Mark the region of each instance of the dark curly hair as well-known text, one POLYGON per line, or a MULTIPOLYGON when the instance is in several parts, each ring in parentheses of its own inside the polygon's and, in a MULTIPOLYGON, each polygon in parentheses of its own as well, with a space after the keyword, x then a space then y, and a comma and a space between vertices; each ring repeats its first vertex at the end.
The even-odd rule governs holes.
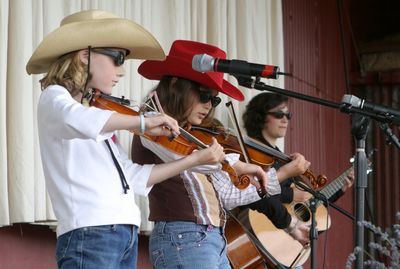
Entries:
POLYGON ((262 129, 264 128, 264 124, 266 113, 271 109, 283 103, 288 103, 288 97, 286 96, 270 92, 266 92, 258 95, 252 98, 246 106, 246 110, 242 116, 245 128, 248 136, 255 138, 262 138, 262 129))

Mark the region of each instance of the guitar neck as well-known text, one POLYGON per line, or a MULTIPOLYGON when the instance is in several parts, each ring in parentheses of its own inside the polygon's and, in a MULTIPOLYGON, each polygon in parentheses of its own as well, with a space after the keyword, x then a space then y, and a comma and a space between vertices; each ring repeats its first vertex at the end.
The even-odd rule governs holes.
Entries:
POLYGON ((352 167, 348 169, 337 178, 331 182, 325 187, 319 192, 322 194, 328 199, 330 198, 346 184, 346 180, 347 176, 352 170, 353 169, 352 167))

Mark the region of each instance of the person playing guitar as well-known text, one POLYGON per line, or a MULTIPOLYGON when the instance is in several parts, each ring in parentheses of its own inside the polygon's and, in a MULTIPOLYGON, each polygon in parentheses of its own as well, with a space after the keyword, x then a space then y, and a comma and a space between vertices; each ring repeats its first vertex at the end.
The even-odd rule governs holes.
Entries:
MULTIPOLYGON (((249 101, 243 116, 244 127, 248 136, 257 140, 279 151, 277 144, 278 139, 285 137, 289 122, 292 116, 288 108, 288 97, 278 94, 269 92, 265 92, 258 95, 249 101)), ((267 216, 276 228, 283 229, 304 246, 307 246, 309 239, 307 224, 298 220, 294 215, 291 215, 283 204, 288 204, 294 202, 304 203, 311 198, 311 194, 300 189, 290 187, 294 182, 295 178, 287 178, 281 182, 281 194, 267 197, 253 203, 240 207, 241 210, 248 208, 259 212, 267 216)), ((337 191, 329 198, 329 202, 333 202, 342 196, 348 187, 352 186, 354 177, 352 170, 345 177, 343 187, 337 191)), ((272 165, 277 170, 282 164, 277 161, 272 165)))

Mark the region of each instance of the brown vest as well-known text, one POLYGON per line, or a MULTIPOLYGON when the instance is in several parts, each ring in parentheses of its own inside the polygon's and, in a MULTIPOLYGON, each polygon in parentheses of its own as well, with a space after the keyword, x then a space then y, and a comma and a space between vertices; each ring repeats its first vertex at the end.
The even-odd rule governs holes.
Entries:
MULTIPOLYGON (((189 173, 189 178, 183 178, 178 175, 155 185, 149 194, 150 213, 149 220, 154 221, 192 221, 199 224, 219 226, 223 226, 225 221, 225 214, 222 208, 221 203, 218 198, 218 195, 209 179, 204 175, 193 173, 189 173)), ((164 162, 152 152, 143 146, 139 137, 135 136, 132 146, 131 156, 133 162, 140 164, 157 164, 164 162)))

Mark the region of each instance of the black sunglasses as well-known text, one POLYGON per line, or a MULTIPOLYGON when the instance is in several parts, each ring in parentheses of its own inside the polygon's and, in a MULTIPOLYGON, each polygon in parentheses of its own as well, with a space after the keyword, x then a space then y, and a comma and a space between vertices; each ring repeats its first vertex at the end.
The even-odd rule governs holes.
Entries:
POLYGON ((215 108, 216 107, 220 104, 221 100, 221 98, 217 96, 212 96, 211 92, 207 91, 199 90, 199 99, 201 103, 209 103, 207 102, 211 101, 211 106, 215 108))
POLYGON ((124 52, 117 50, 108 49, 104 49, 94 48, 96 49, 92 49, 92 51, 101 54, 106 55, 112 58, 113 59, 116 66, 121 66, 123 63, 124 65, 125 58, 126 56, 124 52))
POLYGON ((288 120, 290 120, 292 117, 292 113, 290 112, 286 112, 286 113, 282 111, 275 111, 273 112, 269 112, 265 113, 268 114, 272 116, 277 119, 282 119, 285 115, 288 120))

